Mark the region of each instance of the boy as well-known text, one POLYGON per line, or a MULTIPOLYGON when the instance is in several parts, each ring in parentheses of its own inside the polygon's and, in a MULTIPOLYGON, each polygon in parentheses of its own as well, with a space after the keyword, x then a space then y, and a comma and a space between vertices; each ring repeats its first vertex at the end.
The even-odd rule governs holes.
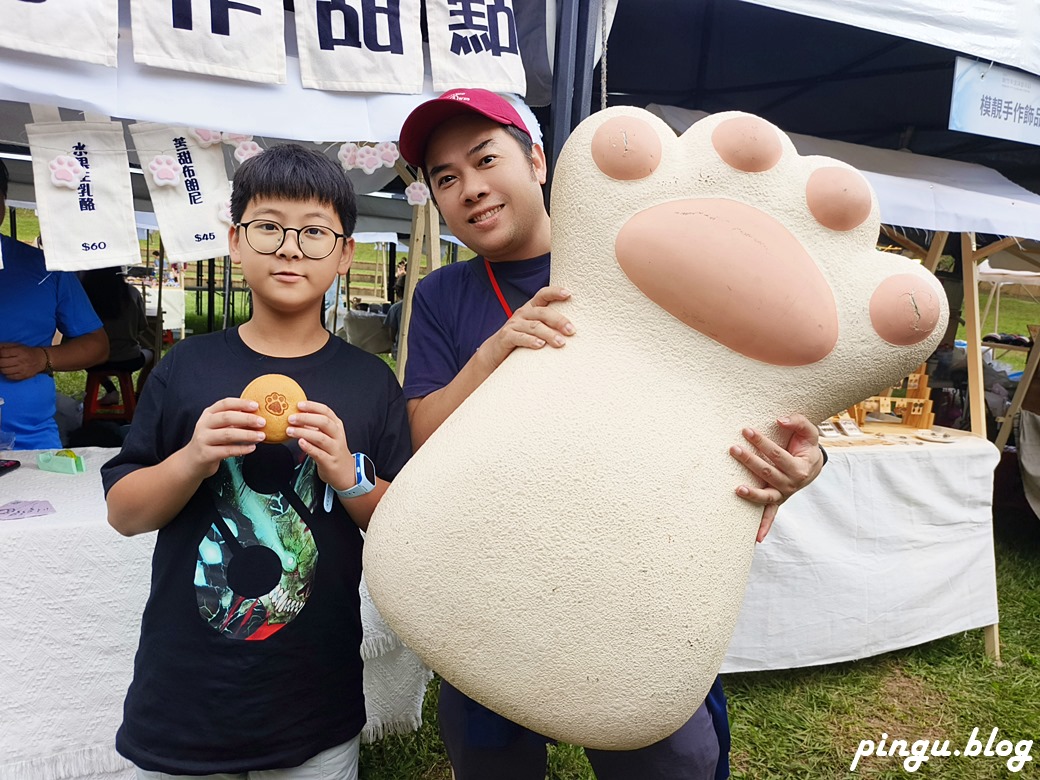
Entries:
POLYGON ((411 452, 405 403, 396 379, 383 361, 331 336, 318 321, 323 296, 336 275, 346 273, 353 258, 356 203, 350 184, 335 162, 299 146, 286 144, 244 162, 233 181, 230 252, 253 292, 253 318, 237 328, 191 338, 176 345, 151 374, 122 451, 102 469, 111 525, 125 535, 157 530, 151 590, 143 617, 141 639, 115 747, 137 765, 139 778, 232 773, 268 778, 357 778, 358 736, 366 720, 362 686, 360 605, 361 536, 378 501, 411 452), (265 422, 257 403, 238 397, 252 380, 266 374, 290 375, 309 398, 291 409, 291 390, 279 385, 264 395, 267 412, 290 403, 286 443, 265 443, 265 422))

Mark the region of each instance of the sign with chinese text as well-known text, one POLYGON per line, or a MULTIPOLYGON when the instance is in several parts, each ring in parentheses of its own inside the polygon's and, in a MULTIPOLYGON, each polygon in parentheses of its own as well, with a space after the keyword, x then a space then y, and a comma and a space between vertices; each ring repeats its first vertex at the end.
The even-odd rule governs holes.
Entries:
POLYGON ((434 89, 440 91, 458 87, 481 88, 499 92, 526 93, 526 76, 520 53, 518 29, 512 0, 442 0, 426 3, 432 78, 434 89))
POLYGON ((295 15, 302 82, 304 87, 315 89, 415 94, 422 91, 424 71, 420 16, 421 0, 313 0, 309 2, 297 2, 295 15))
POLYGON ((132 0, 131 10, 134 58, 139 64, 273 84, 285 84, 284 12, 282 0, 132 0))
POLYGON ((54 56, 113 67, 117 64, 118 21, 118 3, 107 0, 0 0, 0 47, 54 56))
POLYGON ((128 157, 121 123, 104 121, 88 122, 50 122, 25 125, 32 158, 35 195, 48 270, 84 270, 109 266, 138 264, 141 260, 135 225, 128 157))
POLYGON ((134 123, 129 128, 146 181, 167 256, 174 262, 188 262, 228 255, 228 230, 230 226, 222 217, 231 195, 222 146, 218 139, 214 144, 207 134, 185 128, 152 123, 134 123))
POLYGON ((974 61, 958 57, 956 63, 949 123, 949 129, 980 135, 1040 145, 1040 78, 1029 74, 1004 68, 990 63, 974 61))

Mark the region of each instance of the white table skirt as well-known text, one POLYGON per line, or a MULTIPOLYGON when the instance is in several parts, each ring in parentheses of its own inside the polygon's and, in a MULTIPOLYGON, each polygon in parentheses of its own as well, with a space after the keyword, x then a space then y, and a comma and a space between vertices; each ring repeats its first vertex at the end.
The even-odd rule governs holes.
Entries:
POLYGON ((983 438, 956 434, 955 443, 929 444, 909 437, 906 444, 848 448, 828 447, 829 462, 817 480, 782 506, 767 539, 756 549, 743 608, 722 669, 727 672, 793 668, 852 660, 916 645, 965 630, 996 624, 998 617, 992 526, 993 471, 1000 457, 995 447, 983 438))
MULTIPOLYGON (((5 596, 5 615, 0 627, 0 780, 55 780, 80 777, 133 778, 131 765, 114 751, 114 736, 122 718, 122 701, 131 679, 143 608, 149 591, 151 555, 155 534, 124 538, 108 526, 99 469, 117 450, 80 448, 88 472, 76 476, 38 471, 35 452, 4 453, 23 462, 20 468, 0 478, 0 505, 12 500, 49 500, 58 513, 35 518, 0 521, 0 587, 5 596)), ((366 741, 419 727, 423 695, 431 674, 385 625, 363 588, 362 620, 365 632, 362 651, 368 720, 361 737, 366 741)))

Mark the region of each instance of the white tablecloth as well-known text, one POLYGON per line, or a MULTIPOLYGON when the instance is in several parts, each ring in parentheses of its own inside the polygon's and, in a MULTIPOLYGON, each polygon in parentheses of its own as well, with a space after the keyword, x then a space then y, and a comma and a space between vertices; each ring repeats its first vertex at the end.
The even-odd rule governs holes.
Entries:
POLYGON ((906 444, 846 448, 828 447, 829 461, 818 480, 783 505, 766 541, 757 547, 742 610, 722 671, 726 672, 792 668, 852 660, 918 644, 966 630, 998 623, 992 526, 993 471, 1000 457, 995 447, 986 440, 962 434, 951 444, 927 444, 909 436, 906 444))
MULTIPOLYGON (((992 473, 998 457, 992 444, 968 436, 956 443, 829 449, 830 461, 818 481, 784 505, 770 534, 756 552, 744 606, 723 671, 798 667, 865 657, 997 622, 997 609, 991 523, 992 473)), ((0 636, 0 780, 99 776, 107 770, 129 778, 127 765, 112 748, 126 688, 130 682, 141 614, 148 590, 152 535, 125 539, 107 526, 98 470, 113 450, 84 449, 88 473, 75 476, 38 472, 33 452, 12 453, 25 465, 0 479, 0 505, 14 499, 48 499, 59 512, 55 515, 0 523, 0 582, 7 601, 0 636)), ((382 622, 363 589, 365 685, 369 716, 365 738, 416 727, 428 673, 382 622)))
MULTIPOLYGON (((171 287, 167 286, 162 289, 163 329, 182 331, 185 327, 185 291, 179 287, 171 287)), ((155 317, 158 309, 158 287, 145 287, 145 302, 146 316, 155 317)))
POLYGON ((373 354, 390 353, 392 346, 389 329, 383 325, 385 315, 355 310, 349 310, 341 306, 336 313, 330 308, 326 313, 326 327, 336 335, 344 339, 349 343, 373 354))
MULTIPOLYGON (((121 721, 123 697, 130 682, 142 611, 148 594, 154 533, 125 539, 107 525, 99 468, 116 450, 85 448, 76 450, 84 457, 88 472, 76 476, 38 471, 35 451, 3 454, 22 461, 22 467, 0 478, 0 505, 12 500, 49 500, 58 513, 35 518, 0 521, 0 585, 6 601, 0 632, 0 780, 22 780, 88 777, 132 778, 131 766, 114 751, 114 735, 121 721)), ((368 722, 362 736, 367 741, 387 734, 417 728, 429 673, 384 624, 363 589, 362 615, 365 632, 362 649, 368 722)))

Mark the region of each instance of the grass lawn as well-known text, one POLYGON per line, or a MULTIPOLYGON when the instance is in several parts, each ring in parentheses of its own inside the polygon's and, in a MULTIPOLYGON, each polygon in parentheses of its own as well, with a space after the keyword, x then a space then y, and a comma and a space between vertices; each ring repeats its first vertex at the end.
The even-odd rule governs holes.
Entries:
MULTIPOLYGON (((1040 740, 1040 521, 1027 512, 1005 512, 995 518, 997 569, 1003 665, 999 667, 984 657, 982 630, 973 630, 916 647, 850 663, 796 670, 725 675, 733 739, 732 766, 735 780, 772 780, 865 777, 895 780, 909 775, 896 758, 865 757, 854 774, 847 771, 861 739, 880 740, 883 733, 910 742, 921 739, 950 740, 950 749, 962 747, 975 727, 985 739, 994 727, 1001 729, 997 739, 1040 740)), ((417 733, 390 737, 361 749, 361 776, 367 780, 450 780, 450 771, 436 727, 436 680, 427 691, 423 726, 417 733)), ((919 777, 958 780, 984 780, 1013 776, 999 757, 934 757, 916 772, 919 777)), ((581 748, 560 744, 550 749, 549 780, 594 780, 581 748)), ((1001 332, 1026 334, 1026 325, 1040 322, 1040 303, 1007 297, 1001 301, 1001 332)), ((75 372, 58 375, 59 390, 82 397, 85 373, 75 372)), ((193 311, 194 295, 188 295, 188 327, 196 333, 205 332, 205 311, 193 311)), ((1020 777, 1040 777, 1040 750, 1038 746, 1020 777)), ((1004 360, 1024 366, 1025 353, 1010 353, 1004 360)), ((982 333, 993 330, 992 314, 982 333)))

